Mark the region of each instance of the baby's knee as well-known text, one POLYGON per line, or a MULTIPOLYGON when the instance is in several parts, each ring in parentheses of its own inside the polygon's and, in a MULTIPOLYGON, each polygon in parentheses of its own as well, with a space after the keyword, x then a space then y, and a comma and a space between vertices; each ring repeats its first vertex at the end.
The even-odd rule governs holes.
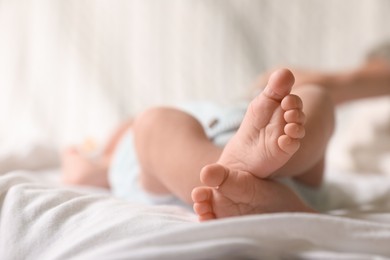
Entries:
POLYGON ((165 107, 153 107, 155 108, 150 108, 141 113, 135 120, 134 122, 133 129, 135 133, 148 133, 155 130, 158 131, 160 127, 164 126, 166 123, 167 118, 171 115, 173 109, 165 107))
POLYGON ((184 130, 189 128, 192 129, 203 129, 203 128, 199 121, 191 115, 179 109, 167 107, 155 107, 147 110, 140 114, 136 119, 134 123, 134 131, 137 133, 150 133, 154 132, 158 133, 162 131, 163 132, 174 132, 179 129, 184 130))

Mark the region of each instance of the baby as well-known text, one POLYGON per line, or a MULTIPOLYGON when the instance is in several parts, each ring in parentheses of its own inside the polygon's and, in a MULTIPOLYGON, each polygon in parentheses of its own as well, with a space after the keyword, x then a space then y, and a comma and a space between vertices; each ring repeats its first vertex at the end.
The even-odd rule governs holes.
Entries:
POLYGON ((124 186, 124 190, 129 192, 129 197, 138 196, 133 192, 148 194, 155 198, 173 197, 184 204, 191 205, 201 221, 241 215, 281 212, 317 212, 302 199, 298 191, 282 180, 287 179, 296 184, 314 189, 320 187, 323 178, 325 150, 334 128, 334 106, 339 103, 351 100, 390 93, 390 68, 387 63, 373 58, 356 71, 331 74, 296 72, 297 84, 293 87, 295 79, 293 73, 286 69, 280 69, 268 74, 259 81, 267 83, 263 91, 252 99, 242 114, 241 124, 229 129, 231 136, 225 143, 216 144, 217 135, 211 136, 210 131, 222 120, 216 117, 209 126, 191 114, 181 109, 162 107, 149 109, 119 128, 113 136, 99 159, 88 159, 75 147, 67 149, 63 155, 63 181, 68 184, 91 185, 115 189, 118 184, 124 186), (134 162, 137 166, 131 171, 121 171, 120 175, 125 179, 130 175, 134 175, 131 179, 135 184, 136 188, 122 181, 109 181, 116 173, 112 170, 121 155, 120 150, 124 147, 133 150, 132 156, 123 160, 134 162))

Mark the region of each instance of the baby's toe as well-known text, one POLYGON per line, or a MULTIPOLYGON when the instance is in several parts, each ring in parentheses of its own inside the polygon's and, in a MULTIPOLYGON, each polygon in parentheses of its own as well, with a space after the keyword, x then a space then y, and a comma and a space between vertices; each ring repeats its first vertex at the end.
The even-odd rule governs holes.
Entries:
POLYGON ((295 79, 291 71, 290 71, 286 69, 279 69, 271 74, 269 78, 267 86, 262 93, 266 97, 279 102, 285 98, 289 94, 294 83, 295 79))
POLYGON ((206 201, 210 201, 210 200, 212 196, 212 192, 210 188, 206 187, 197 187, 192 190, 191 197, 194 203, 197 203, 206 201))
POLYGON ((288 154, 293 154, 298 150, 300 146, 300 143, 299 139, 294 139, 292 138, 287 135, 281 135, 278 140, 278 144, 281 150, 282 150, 288 154))
POLYGON ((289 110, 284 113, 284 118, 287 123, 293 123, 304 124, 306 120, 306 117, 302 110, 298 109, 291 109, 293 110, 289 110))
POLYGON ((198 215, 199 221, 205 221, 213 219, 217 218, 216 217, 213 211, 212 204, 212 188, 206 187, 198 187, 193 190, 191 195, 194 202, 193 207, 194 212, 198 215))
POLYGON ((216 219, 216 218, 215 214, 211 213, 206 213, 208 214, 198 215, 199 222, 200 221, 206 221, 216 219))
POLYGON ((219 164, 211 164, 206 166, 201 170, 200 177, 202 183, 210 187, 216 187, 221 185, 227 178, 229 173, 228 174, 228 169, 219 164))
POLYGON ((293 94, 289 94, 281 101, 281 105, 282 109, 286 111, 294 109, 299 109, 300 111, 303 107, 303 104, 301 99, 300 97, 293 94))
POLYGON ((294 139, 302 139, 305 135, 305 129, 302 125, 295 123, 289 123, 285 125, 284 130, 285 134, 291 138, 294 139))
POLYGON ((205 215, 209 213, 213 213, 212 207, 209 201, 204 202, 194 203, 193 208, 196 214, 201 215, 205 215))

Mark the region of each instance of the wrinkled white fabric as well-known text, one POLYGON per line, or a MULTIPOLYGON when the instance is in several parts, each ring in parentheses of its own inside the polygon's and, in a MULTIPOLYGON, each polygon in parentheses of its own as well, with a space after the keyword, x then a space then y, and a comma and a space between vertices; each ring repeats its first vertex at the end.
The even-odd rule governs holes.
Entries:
POLYGON ((367 179, 358 181, 336 180, 332 182, 334 190, 343 190, 345 194, 336 197, 343 202, 344 210, 333 211, 331 215, 292 213, 249 216, 212 221, 205 223, 197 223, 194 214, 179 207, 169 206, 146 206, 117 199, 106 193, 67 187, 54 187, 44 183, 31 172, 12 172, 0 177, 0 203, 1 207, 0 230, 0 259, 198 259, 231 259, 244 258, 267 259, 390 259, 390 190, 389 179, 367 179), (359 197, 354 195, 362 192, 369 194, 370 190, 372 196, 359 197), (355 206, 358 202, 363 202, 362 207, 355 206), (345 200, 350 196, 357 199, 345 200))

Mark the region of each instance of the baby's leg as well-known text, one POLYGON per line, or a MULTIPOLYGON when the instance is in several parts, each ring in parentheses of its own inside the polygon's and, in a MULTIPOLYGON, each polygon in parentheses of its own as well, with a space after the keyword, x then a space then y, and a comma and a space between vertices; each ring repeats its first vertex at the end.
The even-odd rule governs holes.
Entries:
POLYGON ((191 192, 194 187, 201 185, 199 178, 199 173, 202 167, 206 165, 217 161, 221 153, 222 149, 216 146, 208 139, 202 126, 194 117, 182 111, 176 109, 160 107, 147 110, 138 117, 134 122, 134 141, 138 159, 141 167, 140 182, 144 189, 151 193, 162 194, 173 194, 192 205, 191 192))
POLYGON ((302 139, 300 149, 294 154, 297 148, 295 144, 300 142, 296 139, 302 137, 301 125, 303 121, 302 107, 301 100, 295 96, 289 95, 288 84, 279 84, 283 81, 273 81, 282 76, 286 81, 288 77, 279 74, 273 74, 268 85, 262 94, 251 103, 244 120, 238 132, 226 146, 217 164, 213 164, 204 168, 201 173, 202 182, 210 187, 199 187, 193 190, 194 209, 199 215, 201 220, 256 213, 285 211, 312 211, 303 204, 293 192, 286 187, 269 179, 274 176, 296 177, 308 184, 317 185, 321 182, 322 172, 321 166, 327 142, 333 129, 333 102, 328 102, 327 93, 317 86, 308 86, 296 92, 302 97, 304 105, 307 105, 307 138, 302 139), (267 93, 279 93, 279 100, 272 99, 267 93), (290 142, 281 142, 285 138, 290 142), (267 178, 267 180, 254 177, 267 178), (284 134, 280 127, 284 128, 284 134))
MULTIPOLYGON (((308 85, 315 85, 324 87, 328 92, 331 98, 336 105, 355 100, 366 98, 390 95, 390 62, 389 58, 381 54, 374 55, 367 60, 367 61, 356 68, 349 70, 344 70, 333 72, 314 71, 298 69, 292 69, 296 80, 295 85, 296 88, 305 87, 308 85)), ((266 72, 260 76, 253 87, 256 91, 266 85, 271 74, 271 72, 266 72)), ((387 46, 388 50, 390 50, 390 46, 387 46)))
POLYGON ((208 164, 219 162, 228 165, 232 162, 238 170, 242 167, 245 171, 260 177, 267 177, 274 171, 284 165, 299 148, 299 140, 304 134, 304 129, 302 125, 304 118, 300 99, 296 96, 289 94, 294 80, 292 74, 285 70, 279 70, 270 81, 269 86, 260 96, 253 101, 250 106, 240 129, 221 155, 222 150, 214 145, 207 137, 201 125, 192 117, 178 110, 163 108, 149 110, 135 121, 134 128, 135 145, 142 172, 139 179, 146 190, 156 193, 172 193, 191 204, 190 192, 193 188, 201 185, 199 178, 199 173, 202 167, 208 164))
POLYGON ((305 125, 306 133, 305 138, 302 139, 300 148, 285 165, 272 174, 273 177, 294 177, 308 185, 313 186, 319 186, 322 182, 324 162, 324 158, 327 146, 334 129, 334 105, 331 97, 326 89, 322 87, 314 85, 307 85, 292 91, 293 93, 299 96, 302 100, 304 105, 303 110, 306 116, 306 121, 305 125))

